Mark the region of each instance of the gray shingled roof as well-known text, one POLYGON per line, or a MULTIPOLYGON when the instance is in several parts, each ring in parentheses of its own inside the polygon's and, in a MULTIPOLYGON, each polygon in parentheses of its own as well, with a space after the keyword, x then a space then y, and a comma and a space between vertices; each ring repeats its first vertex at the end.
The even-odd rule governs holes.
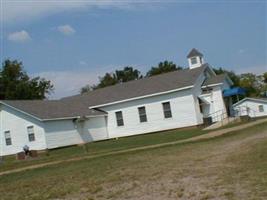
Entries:
POLYGON ((203 86, 206 86, 214 84, 223 83, 226 77, 226 74, 221 74, 219 75, 210 77, 204 81, 203 86))
POLYGON ((163 74, 151 77, 124 83, 92 91, 86 94, 67 97, 60 100, 7 100, 2 101, 2 102, 34 116, 42 120, 46 119, 67 118, 82 116, 87 116, 102 115, 107 113, 92 109, 87 109, 90 107, 114 102, 128 99, 172 90, 194 85, 200 74, 207 68, 208 64, 205 64, 200 67, 193 69, 186 69, 163 74))
POLYGON ((199 76, 206 68, 209 64, 205 64, 200 67, 192 69, 186 69, 172 72, 146 78, 138 80, 128 82, 92 91, 86 94, 69 97, 61 99, 64 101, 82 102, 87 103, 88 107, 91 107, 110 103, 128 99, 139 97, 172 90, 194 85, 194 84, 199 76))
POLYGON ((198 51, 197 49, 193 48, 189 53, 187 56, 187 58, 196 57, 194 56, 199 56, 203 57, 203 54, 198 51))
POLYGON ((2 100, 3 103, 8 105, 25 112, 36 117, 37 118, 43 120, 51 119, 64 118, 73 118, 81 116, 88 116, 103 115, 106 113, 99 111, 90 109, 89 110, 87 105, 82 103, 83 102, 68 102, 57 100, 2 100))

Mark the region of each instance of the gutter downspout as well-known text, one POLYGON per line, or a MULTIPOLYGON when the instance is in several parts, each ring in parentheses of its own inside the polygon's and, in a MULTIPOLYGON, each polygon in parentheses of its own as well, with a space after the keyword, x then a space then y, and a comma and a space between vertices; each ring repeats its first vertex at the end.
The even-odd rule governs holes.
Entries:
POLYGON ((47 125, 45 121, 41 121, 43 134, 44 134, 45 144, 45 150, 47 153, 49 149, 48 146, 47 138, 46 129, 46 125, 47 125))
POLYGON ((107 135, 107 139, 111 139, 110 138, 108 127, 108 116, 104 116, 106 128, 107 135))

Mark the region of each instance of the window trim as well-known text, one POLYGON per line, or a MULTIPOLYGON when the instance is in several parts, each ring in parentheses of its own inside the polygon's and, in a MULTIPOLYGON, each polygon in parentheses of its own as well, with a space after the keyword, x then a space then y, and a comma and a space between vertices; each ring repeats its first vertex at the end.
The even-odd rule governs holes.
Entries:
POLYGON ((264 105, 262 104, 258 106, 258 111, 260 112, 264 112, 264 105))
POLYGON ((198 63, 197 57, 192 57, 190 60, 191 64, 194 65, 198 63), (195 62, 193 64, 193 59, 195 62))
POLYGON ((170 101, 166 101, 168 102, 162 102, 163 114, 165 119, 169 119, 172 118, 172 114, 171 105, 170 101), (167 104, 169 108, 169 109, 166 110, 164 106, 165 105, 167 104), (169 117, 168 114, 165 113, 169 113, 169 117))
POLYGON ((203 58, 201 57, 199 57, 200 61, 200 64, 203 64, 203 58))
POLYGON ((9 130, 5 131, 4 130, 5 142, 6 146, 11 146, 12 144, 11 131, 9 130), (7 137, 7 134, 9 134, 9 137, 7 137))
POLYGON ((36 141, 35 133, 34 128, 34 127, 32 124, 31 126, 27 126, 27 128, 28 138, 29 142, 33 142, 36 141), (32 128, 32 132, 29 132, 29 129, 32 128))
POLYGON ((116 111, 115 114, 116 118, 117 126, 118 127, 124 126, 124 122, 123 115, 122 111, 116 111), (117 116, 120 115, 122 116, 117 116), (120 117, 122 118, 117 118, 120 117))
POLYGON ((145 106, 141 106, 139 107, 138 107, 139 121, 141 123, 147 122, 148 121, 147 118, 146 107, 145 106), (144 109, 144 112, 142 113, 141 114, 141 109, 144 109), (142 118, 143 117, 145 118, 142 118))

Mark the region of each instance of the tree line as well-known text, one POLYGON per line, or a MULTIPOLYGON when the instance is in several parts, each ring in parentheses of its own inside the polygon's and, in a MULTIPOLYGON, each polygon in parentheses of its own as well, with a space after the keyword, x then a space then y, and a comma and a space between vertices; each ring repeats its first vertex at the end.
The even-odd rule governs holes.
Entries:
POLYGON ((99 83, 94 85, 87 85, 81 88, 80 93, 83 94, 91 91, 97 89, 102 88, 120 83, 136 80, 164 73, 183 69, 182 67, 178 66, 172 62, 168 61, 163 61, 165 62, 160 62, 157 66, 153 67, 144 75, 142 75, 140 71, 130 66, 127 66, 122 69, 118 70, 115 70, 115 72, 107 73, 105 73, 105 75, 101 77, 99 77, 99 83))
MULTIPOLYGON (((80 93, 83 94, 91 91, 97 89, 102 88, 120 83, 152 76, 165 73, 184 69, 183 67, 179 66, 172 62, 168 61, 163 61, 165 62, 161 62, 156 66, 151 67, 149 71, 143 76, 140 71, 130 66, 125 67, 120 70, 116 70, 115 72, 107 73, 103 76, 99 78, 98 84, 94 85, 87 85, 81 88, 80 93)), ((212 68, 217 75, 222 74, 227 74, 233 82, 233 87, 241 87, 246 90, 247 96, 254 97, 267 97, 267 72, 260 75, 258 75, 251 73, 236 74, 235 72, 224 69, 220 67, 221 68, 212 68)))
MULTIPOLYGON (((19 100, 28 99, 44 99, 54 91, 54 87, 50 80, 45 79, 40 77, 30 77, 26 72, 23 67, 23 63, 16 60, 11 60, 7 59, 2 63, 2 67, 0 70, 0 100, 10 100, 15 99, 19 100)), ((103 76, 99 77, 99 82, 94 85, 86 85, 80 89, 80 93, 83 94, 97 89, 106 87, 121 83, 153 76, 165 73, 184 69, 183 67, 179 66, 172 62, 167 60, 159 63, 156 66, 152 66, 144 75, 137 69, 131 66, 127 66, 122 69, 118 69, 111 73, 107 73, 103 76)), ((247 90, 247 96, 254 97, 266 96, 267 86, 267 72, 260 75, 258 75, 251 73, 236 74, 234 71, 230 71, 222 68, 214 68, 215 73, 218 74, 226 73, 230 77, 233 82, 235 87, 241 87, 247 90)))

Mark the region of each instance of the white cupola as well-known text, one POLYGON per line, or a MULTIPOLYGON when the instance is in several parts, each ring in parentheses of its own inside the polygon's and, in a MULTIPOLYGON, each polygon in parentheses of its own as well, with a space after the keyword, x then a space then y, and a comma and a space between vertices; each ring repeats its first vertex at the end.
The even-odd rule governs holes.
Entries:
POLYGON ((197 50, 198 49, 193 48, 187 56, 189 64, 189 68, 191 69, 199 67, 204 63, 203 56, 204 55, 197 50))

